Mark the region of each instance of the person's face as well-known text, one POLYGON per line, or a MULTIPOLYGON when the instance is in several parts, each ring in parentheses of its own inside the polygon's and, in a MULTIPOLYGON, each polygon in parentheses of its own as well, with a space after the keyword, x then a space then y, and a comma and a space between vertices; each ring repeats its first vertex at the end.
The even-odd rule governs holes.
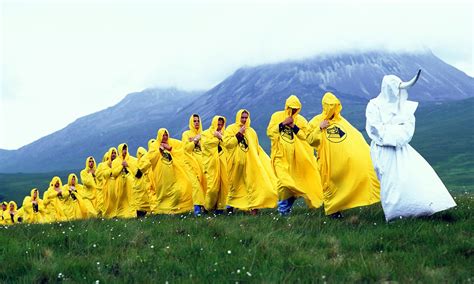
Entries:
POLYGON ((10 204, 10 211, 14 211, 14 204, 10 204))
POLYGON ((38 194, 38 191, 35 190, 33 193, 33 198, 36 199, 38 194))
POLYGON ((7 208, 6 204, 2 204, 2 209, 4 212, 7 208))
POLYGON ((292 115, 296 114, 296 113, 298 110, 299 109, 291 108, 291 111, 292 115))
POLYGON ((59 181, 56 181, 55 186, 57 188, 60 186, 59 181))
POLYGON ((115 150, 113 150, 111 154, 111 159, 112 161, 115 160, 117 154, 115 150))
POLYGON ((125 145, 122 150, 122 157, 126 157, 127 153, 127 148, 125 145))
POLYGON ((168 137, 169 137, 167 132, 166 131, 163 135, 162 139, 162 143, 167 143, 168 141, 168 137))
POLYGON ((197 129, 199 129, 200 125, 200 121, 199 117, 194 116, 193 119, 194 128, 197 129))
POLYGON ((222 120, 218 120, 217 129, 217 131, 221 131, 224 125, 224 122, 222 120))
POLYGON ((88 163, 90 168, 93 168, 94 166, 94 160, 91 158, 90 158, 88 163))
POLYGON ((243 112, 241 116, 241 117, 240 121, 241 125, 245 125, 247 121, 248 117, 248 113, 244 112, 243 112))
POLYGON ((76 178, 74 175, 71 179, 71 185, 73 185, 73 187, 76 183, 76 178))

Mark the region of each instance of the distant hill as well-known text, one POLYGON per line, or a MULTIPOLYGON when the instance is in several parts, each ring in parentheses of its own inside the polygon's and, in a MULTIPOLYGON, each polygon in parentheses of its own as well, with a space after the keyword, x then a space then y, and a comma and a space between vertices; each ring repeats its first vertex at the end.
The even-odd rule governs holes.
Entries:
MULTIPOLYGON (((283 108, 285 100, 290 94, 297 94, 303 104, 302 114, 309 119, 321 111, 321 97, 327 91, 333 91, 344 103, 344 115, 361 129, 365 118, 365 106, 368 100, 379 93, 381 80, 385 74, 395 74, 406 80, 410 79, 420 67, 423 71, 420 81, 410 92, 411 98, 425 103, 432 102, 445 103, 467 99, 474 96, 474 79, 442 61, 430 52, 411 53, 367 52, 354 54, 348 53, 315 57, 309 59, 241 68, 207 92, 185 92, 174 89, 150 89, 128 95, 118 104, 102 111, 80 118, 65 128, 14 151, 0 151, 0 172, 7 173, 23 172, 27 173, 48 172, 73 168, 83 168, 86 156, 93 155, 99 161, 107 149, 127 141, 133 155, 138 146, 147 144, 148 139, 156 136, 156 131, 161 127, 167 127, 173 137, 181 138, 181 134, 188 126, 188 118, 193 113, 198 113, 202 116, 205 129, 215 114, 225 115, 230 123, 234 122, 236 110, 246 108, 251 112, 252 126, 256 129, 263 147, 268 150, 269 142, 265 134, 265 130, 272 113, 283 108)), ((458 127, 452 120, 454 129, 458 127)))

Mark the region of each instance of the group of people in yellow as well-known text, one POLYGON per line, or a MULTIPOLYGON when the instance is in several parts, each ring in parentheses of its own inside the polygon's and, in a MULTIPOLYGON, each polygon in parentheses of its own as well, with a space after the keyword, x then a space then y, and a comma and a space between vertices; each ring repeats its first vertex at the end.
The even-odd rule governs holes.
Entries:
POLYGON ((194 215, 200 215, 207 211, 215 214, 232 213, 234 209, 247 211, 254 215, 261 209, 277 207, 281 215, 290 214, 293 202, 301 196, 309 208, 317 208, 324 205, 325 213, 339 218, 341 210, 373 204, 380 201, 380 186, 373 168, 368 146, 361 133, 341 116, 342 105, 336 96, 327 92, 322 99, 322 113, 314 117, 309 123, 300 113, 302 105, 298 98, 292 94, 286 101, 284 110, 273 113, 267 128, 267 134, 271 142, 271 156, 267 155, 260 145, 256 131, 251 126, 251 116, 248 110, 242 109, 237 112, 234 123, 228 125, 226 117, 215 115, 208 129, 203 130, 200 116, 194 113, 189 120, 189 129, 183 133, 181 141, 173 138, 166 128, 159 129, 156 138, 149 140, 147 149, 138 147, 135 158, 129 154, 127 144, 121 144, 116 148, 112 147, 104 155, 99 165, 93 157, 88 157, 79 178, 74 174, 70 174, 65 185, 58 176, 53 177, 42 199, 37 188, 32 189, 30 195, 24 198, 22 206, 19 210, 15 202, 2 202, 0 224, 53 222, 100 217, 107 218, 125 218, 142 217, 148 214, 177 214, 194 211, 194 215))

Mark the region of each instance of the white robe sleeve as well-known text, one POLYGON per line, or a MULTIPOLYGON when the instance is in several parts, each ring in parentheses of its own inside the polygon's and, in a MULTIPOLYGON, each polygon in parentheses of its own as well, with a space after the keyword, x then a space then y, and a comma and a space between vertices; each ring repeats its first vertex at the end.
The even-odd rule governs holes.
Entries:
POLYGON ((384 124, 381 118, 381 111, 378 106, 371 101, 368 105, 366 111, 366 130, 368 135, 377 145, 399 147, 403 146, 409 143, 413 136, 415 128, 415 117, 413 113, 401 115, 400 114, 394 117, 384 124))

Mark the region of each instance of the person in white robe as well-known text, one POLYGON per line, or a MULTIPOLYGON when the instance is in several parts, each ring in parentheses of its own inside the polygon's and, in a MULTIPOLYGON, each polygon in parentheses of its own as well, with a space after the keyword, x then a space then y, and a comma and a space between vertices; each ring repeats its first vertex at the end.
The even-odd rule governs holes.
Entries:
POLYGON ((415 128, 415 118, 414 114, 419 102, 409 101, 407 89, 414 85, 420 76, 421 70, 410 82, 404 82, 398 77, 394 75, 387 75, 382 79, 381 93, 368 103, 366 111, 366 131, 372 141, 370 151, 375 170, 381 185, 381 200, 386 220, 388 221, 400 218, 409 217, 427 216, 456 206, 455 202, 436 173, 426 160, 413 148, 409 144, 413 136, 415 128))

